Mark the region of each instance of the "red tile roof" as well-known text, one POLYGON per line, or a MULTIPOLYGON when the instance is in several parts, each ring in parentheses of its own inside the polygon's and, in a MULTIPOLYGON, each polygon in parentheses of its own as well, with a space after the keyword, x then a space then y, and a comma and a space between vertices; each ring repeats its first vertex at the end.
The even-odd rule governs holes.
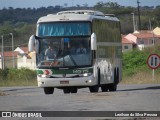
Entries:
POLYGON ((159 38, 159 36, 154 34, 155 33, 134 33, 133 35, 139 38, 153 38, 151 37, 159 38))
MULTIPOLYGON (((5 57, 12 57, 12 51, 5 51, 4 54, 5 57)), ((24 52, 28 52, 28 47, 20 47, 20 50, 21 48, 24 52)), ((20 53, 19 52, 15 52, 14 50, 13 55, 16 56, 20 53)), ((2 55, 1 51, 0 54, 1 55, 2 55)))
POLYGON ((133 44, 135 43, 131 41, 126 38, 125 39, 125 35, 122 35, 122 44, 133 44))
MULTIPOLYGON (((4 56, 7 57, 12 57, 12 52, 14 56, 16 56, 20 53, 18 52, 6 51, 5 53, 4 51, 4 56)), ((20 50, 21 48, 24 52, 28 52, 28 47, 20 47, 20 50)), ((0 54, 1 55, 2 55, 1 51, 0 54)))
MULTIPOLYGON (((6 52, 4 52, 4 56, 7 57, 12 57, 12 52, 14 56, 16 56, 20 53, 16 52, 8 51, 6 52)), ((1 55, 2 55, 1 51, 0 54, 1 55)))

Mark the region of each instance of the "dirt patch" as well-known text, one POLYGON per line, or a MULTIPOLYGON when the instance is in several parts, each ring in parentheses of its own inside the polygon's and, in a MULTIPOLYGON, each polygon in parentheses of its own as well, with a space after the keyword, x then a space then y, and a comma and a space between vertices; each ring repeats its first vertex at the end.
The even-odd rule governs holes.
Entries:
POLYGON ((77 97, 76 98, 77 100, 82 101, 88 101, 101 100, 107 99, 113 97, 115 94, 107 92, 97 92, 99 93, 94 93, 84 94, 77 97))
POLYGON ((0 92, 0 96, 6 96, 7 94, 1 91, 0 92))

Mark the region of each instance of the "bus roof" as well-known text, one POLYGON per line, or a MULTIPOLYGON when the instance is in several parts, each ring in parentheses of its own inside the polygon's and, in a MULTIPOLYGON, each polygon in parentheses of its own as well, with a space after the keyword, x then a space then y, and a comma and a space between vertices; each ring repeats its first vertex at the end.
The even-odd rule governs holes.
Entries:
POLYGON ((62 11, 57 13, 57 15, 68 14, 82 14, 91 15, 100 16, 104 16, 104 14, 103 13, 99 11, 87 10, 72 10, 70 11, 62 11))
POLYGON ((101 12, 97 11, 89 10, 73 10, 75 11, 71 10, 73 11, 63 11, 59 12, 56 14, 49 14, 46 16, 39 18, 38 22, 37 23, 45 22, 49 22, 64 21, 92 21, 92 19, 95 19, 93 18, 98 19, 108 20, 115 21, 119 21, 119 19, 114 16, 106 15, 101 12))

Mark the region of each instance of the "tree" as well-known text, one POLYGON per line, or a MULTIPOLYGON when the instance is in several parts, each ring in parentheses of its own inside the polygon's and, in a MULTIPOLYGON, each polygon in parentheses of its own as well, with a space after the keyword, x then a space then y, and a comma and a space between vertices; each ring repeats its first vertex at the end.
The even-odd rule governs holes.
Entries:
POLYGON ((157 26, 160 26, 160 7, 156 7, 156 8, 153 12, 153 13, 155 17, 157 26))
POLYGON ((64 3, 64 7, 67 7, 69 5, 66 3, 64 3))
POLYGON ((100 9, 103 7, 104 7, 104 3, 102 2, 97 2, 96 6, 95 4, 94 7, 94 8, 99 10, 100 9))
POLYGON ((106 2, 108 3, 104 3, 105 8, 106 7, 113 8, 119 8, 121 6, 116 2, 106 2))
POLYGON ((3 25, 1 25, 0 30, 0 35, 11 33, 15 32, 14 27, 10 21, 6 21, 6 23, 5 21, 3 25))
POLYGON ((83 7, 88 7, 88 4, 86 2, 84 5, 83 3, 83 7))
POLYGON ((77 3, 76 7, 80 8, 80 5, 78 4, 77 3))

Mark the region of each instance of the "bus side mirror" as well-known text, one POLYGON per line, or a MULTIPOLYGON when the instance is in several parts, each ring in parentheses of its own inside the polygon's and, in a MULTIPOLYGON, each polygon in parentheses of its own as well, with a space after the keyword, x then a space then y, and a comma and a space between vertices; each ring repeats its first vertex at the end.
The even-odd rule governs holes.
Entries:
POLYGON ((96 34, 94 33, 92 33, 91 38, 91 50, 97 50, 97 45, 96 34))
POLYGON ((36 53, 40 52, 39 51, 39 41, 37 40, 35 35, 32 35, 29 39, 28 47, 28 51, 31 52, 33 52, 35 50, 36 53))

